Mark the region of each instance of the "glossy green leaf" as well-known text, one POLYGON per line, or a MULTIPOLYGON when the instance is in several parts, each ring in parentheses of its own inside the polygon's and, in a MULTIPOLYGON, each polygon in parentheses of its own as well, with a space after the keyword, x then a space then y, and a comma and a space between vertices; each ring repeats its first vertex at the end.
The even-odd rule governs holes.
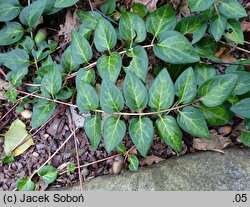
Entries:
POLYGON ((175 30, 179 32, 184 35, 188 34, 192 34, 192 44, 193 44, 199 41, 204 35, 206 31, 207 27, 207 20, 205 19, 201 16, 189 16, 181 19, 176 26, 175 30))
POLYGON ((35 187, 35 185, 33 181, 32 182, 30 178, 18 178, 16 182, 16 187, 18 191, 34 191, 35 187))
POLYGON ((195 75, 192 67, 190 67, 184 71, 177 79, 175 83, 175 92, 177 96, 179 98, 178 102, 184 104, 191 103, 189 102, 193 101, 196 96, 197 92, 197 89, 195 75))
POLYGON ((54 97, 55 94, 60 91, 60 90, 62 86, 62 78, 61 73, 56 63, 52 64, 48 72, 43 78, 41 83, 46 90, 54 97))
POLYGON ((148 11, 147 7, 145 7, 147 6, 141 3, 133 3, 132 6, 132 11, 136 13, 142 18, 143 18, 147 15, 148 11))
POLYGON ((101 118, 99 114, 95 114, 97 115, 87 117, 84 121, 84 128, 89 140, 93 151, 95 151, 97 149, 101 139, 101 118))
POLYGON ((43 179, 45 183, 50 184, 52 183, 57 179, 58 173, 57 169, 55 167, 47 165, 45 165, 45 166, 41 168, 38 172, 38 175, 43 179))
POLYGON ((78 2, 80 0, 56 0, 55 5, 54 4, 55 8, 64 8, 72 6, 78 2))
POLYGON ((197 62, 201 59, 199 57, 190 43, 184 36, 179 33, 175 31, 168 31, 166 32, 162 32, 158 37, 158 41, 153 47, 154 54, 159 58, 164 61, 170 63, 177 64, 181 64, 197 62))
POLYGON ((236 71, 234 74, 238 75, 238 80, 234 90, 233 94, 237 95, 241 95, 246 93, 250 91, 250 73, 246 71, 236 71))
POLYGON ((227 23, 227 19, 222 15, 219 14, 219 15, 214 16, 211 20, 209 31, 210 33, 218 43, 219 39, 220 40, 225 31, 227 23))
POLYGON ((132 141, 136 147, 136 148, 144 158, 147 154, 153 142, 154 133, 154 129, 152 121, 148 118, 143 118, 139 117, 141 118, 134 118, 130 121, 129 128, 129 134, 132 141))
POLYGON ((130 62, 129 66, 125 67, 124 68, 125 72, 130 71, 135 75, 141 80, 145 83, 146 81, 148 70, 148 58, 147 54, 145 50, 142 46, 136 46, 131 50, 127 52, 127 56, 132 58, 131 62, 130 62))
POLYGON ((71 52, 73 57, 76 64, 81 64, 88 63, 89 60, 92 59, 93 54, 92 49, 88 41, 78 33, 72 30, 71 33, 71 52))
POLYGON ((103 130, 104 128, 104 135, 103 133, 104 141, 104 145, 107 152, 109 153, 114 149, 115 149, 117 145, 121 142, 125 135, 126 130, 126 126, 124 122, 118 118, 113 117, 109 117, 104 123, 103 130))
POLYGON ((246 118, 250 118, 250 98, 246 98, 242 100, 238 103, 234 105, 230 108, 231 110, 232 111, 237 114, 246 118))
POLYGON ((42 99, 35 104, 33 108, 33 112, 31 122, 32 128, 34 129, 42 125, 43 124, 51 117, 55 110, 56 104, 54 102, 50 102, 46 100, 42 100, 42 99))
POLYGON ((167 116, 158 118, 155 123, 155 127, 156 127, 158 133, 163 141, 171 148, 177 152, 181 152, 182 150, 182 133, 174 117, 165 115, 167 116))
MULTIPOLYGON (((43 14, 46 15, 50 15, 55 13, 61 10, 63 8, 56 8, 54 7, 56 0, 45 0, 46 2, 45 8, 43 14)), ((39 0, 31 0, 34 1, 41 1, 39 0)))
POLYGON ((8 52, 0 54, 0 65, 3 65, 12 70, 17 70, 21 68, 28 68, 29 64, 29 57, 28 53, 24 50, 20 49, 15 49, 8 52))
POLYGON ((116 150, 118 153, 124 154, 127 150, 125 146, 123 145, 125 144, 120 143, 122 144, 117 145, 116 150))
POLYGON ((91 29, 87 27, 87 24, 86 26, 84 22, 83 24, 81 24, 78 30, 78 33, 82 35, 85 39, 89 41, 92 33, 92 30, 91 29))
POLYGON ((77 14, 79 18, 87 28, 94 30, 95 29, 98 22, 101 17, 102 19, 102 17, 98 12, 94 11, 85 11, 77 10, 77 14))
POLYGON ((146 29, 145 24, 142 18, 137 15, 137 14, 129 12, 125 12, 124 14, 123 12, 119 22, 119 33, 122 39, 123 39, 130 42, 135 41, 133 42, 138 43, 144 41, 146 37, 146 29))
POLYGON ((66 170, 67 168, 67 173, 66 173, 68 176, 75 171, 76 168, 77 170, 77 166, 73 163, 68 163, 67 166, 66 170))
POLYGON ((176 22, 176 15, 174 10, 171 4, 167 4, 159 8, 149 14, 146 20, 146 27, 147 31, 153 35, 154 37, 158 36, 161 32, 168 30, 172 30, 175 28, 176 22))
POLYGON ((17 100, 16 100, 18 93, 16 92, 14 87, 13 86, 11 87, 6 91, 3 91, 3 92, 4 97, 8 98, 6 99, 13 103, 16 103, 17 100))
POLYGON ((113 82, 115 83, 116 82, 121 70, 122 64, 122 60, 120 54, 116 52, 112 52, 109 56, 106 55, 102 55, 97 61, 97 68, 98 72, 102 79, 108 79, 113 82))
POLYGON ((231 94, 233 91, 238 79, 238 76, 233 74, 225 74, 227 75, 222 75, 214 77, 215 78, 210 79, 201 85, 198 90, 198 95, 200 98, 201 102, 205 105, 209 107, 213 107, 221 105, 231 94))
POLYGON ((12 44, 20 40, 22 37, 24 33, 24 30, 20 23, 16 22, 7 22, 5 26, 0 30, 0 46, 4 46, 12 44))
POLYGON ((92 110, 96 110, 98 108, 99 104, 99 99, 94 87, 93 87, 88 83, 84 81, 80 81, 78 85, 76 85, 77 89, 77 94, 76 103, 78 107, 81 112, 88 112, 92 110))
POLYGON ((115 112, 119 112, 123 109, 124 105, 124 100, 121 92, 119 88, 112 82, 107 79, 104 79, 102 82, 100 92, 100 103, 101 107, 106 113, 111 114, 115 112))
POLYGON ((213 65, 197 64, 196 64, 194 68, 195 78, 196 76, 196 82, 198 86, 199 84, 199 86, 203 83, 212 78, 216 76, 216 71, 214 67, 213 66, 213 65))
POLYGON ((249 147, 250 147, 250 132, 248 131, 246 132, 242 132, 240 136, 240 139, 243 144, 249 147))
POLYGON ((36 1, 31 3, 31 4, 27 6, 23 9, 22 10, 19 17, 22 24, 23 24, 31 28, 36 24, 42 15, 45 8, 46 2, 47 1, 39 0, 41 1, 36 1))
POLYGON ((71 46, 69 46, 63 53, 61 59, 61 61, 63 68, 69 71, 76 71, 74 70, 78 69, 79 65, 75 60, 73 55, 71 46))
POLYGON ((21 10, 21 7, 18 0, 1 0, 0 5, 0 22, 6 22, 11 20, 18 16, 21 10))
POLYGON ((143 110, 146 106, 148 102, 148 94, 145 85, 141 82, 142 81, 135 76, 135 75, 130 72, 127 72, 123 85, 123 92, 126 104, 130 109, 134 111, 139 110, 143 110))
POLYGON ((208 129, 207 125, 202 113, 197 109, 191 106, 186 106, 188 107, 183 108, 183 110, 179 112, 177 119, 177 121, 180 127, 186 132, 192 135, 200 138, 209 139, 211 138, 210 133, 208 129))
POLYGON ((76 82, 76 86, 80 85, 81 82, 84 81, 88 83, 93 86, 94 85, 96 80, 94 79, 96 79, 95 76, 95 71, 93 70, 87 70, 83 68, 81 69, 79 69, 78 73, 77 71, 76 82))
POLYGON ((137 156, 133 154, 131 155, 130 155, 128 159, 129 163, 129 170, 132 171, 138 171, 139 165, 139 161, 137 157, 135 157, 137 156))
POLYGON ((214 107, 207 107, 204 105, 200 105, 198 108, 202 113, 207 123, 211 125, 223 125, 228 124, 231 119, 232 119, 232 115, 228 109, 223 105, 218 106, 214 107))
POLYGON ((107 15, 111 15, 115 10, 116 4, 116 0, 108 0, 105 2, 106 3, 102 5, 100 9, 101 9, 102 13, 106 14, 107 15))
POLYGON ((23 49, 27 51, 25 52, 31 53, 31 52, 34 47, 35 46, 34 41, 31 37, 27 36, 23 37, 25 38, 20 42, 20 44, 23 48, 23 49))
POLYGON ((203 11, 207 9, 211 6, 212 6, 215 1, 216 0, 189 0, 188 3, 188 5, 192 12, 193 11, 203 11))
POLYGON ((15 162, 15 159, 12 153, 10 156, 5 156, 7 155, 2 156, 2 161, 1 159, 0 163, 6 164, 9 164, 15 162))
POLYGON ((245 10, 242 5, 237 1, 239 0, 220 0, 219 3, 220 3, 218 8, 219 8, 220 13, 222 13, 225 17, 230 18, 234 18, 236 19, 247 16, 247 14, 245 10))
POLYGON ((74 90, 75 89, 71 88, 66 87, 66 88, 59 89, 61 90, 55 95, 56 99, 62 100, 64 101, 72 97, 74 90))
POLYGON ((161 71, 154 80, 149 90, 149 101, 148 105, 152 108, 158 111, 168 109, 173 103, 175 94, 174 93, 174 86, 172 81, 167 70, 166 69, 162 69, 161 71))
POLYGON ((244 45, 244 38, 242 29, 241 25, 239 21, 235 19, 229 19, 227 23, 226 29, 229 31, 225 33, 225 37, 228 38, 228 39, 240 44, 244 45))
POLYGON ((6 79, 15 87, 20 86, 22 84, 22 80, 28 72, 28 69, 26 68, 20 68, 22 69, 15 70, 8 73, 6 79))
POLYGON ((116 45, 117 41, 117 36, 114 28, 111 23, 107 20, 103 18, 100 18, 97 24, 94 35, 94 42, 96 49, 100 52, 108 51, 110 52, 112 48, 116 45))

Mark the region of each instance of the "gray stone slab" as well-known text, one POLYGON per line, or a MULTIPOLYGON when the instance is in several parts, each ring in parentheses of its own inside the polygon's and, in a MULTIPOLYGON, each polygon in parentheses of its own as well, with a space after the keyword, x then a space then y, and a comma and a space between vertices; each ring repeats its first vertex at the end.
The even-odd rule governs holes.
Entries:
MULTIPOLYGON (((187 155, 167 160, 161 163, 147 167, 142 168, 137 172, 126 172, 116 176, 112 175, 98 177, 84 183, 84 190, 103 191, 179 191, 177 190, 185 191, 204 191, 227 190, 234 191, 238 190, 245 191, 250 191, 250 149, 231 149, 227 150, 225 155, 217 152, 201 152, 187 155)), ((79 184, 72 187, 66 188, 66 190, 79 190, 79 184)))

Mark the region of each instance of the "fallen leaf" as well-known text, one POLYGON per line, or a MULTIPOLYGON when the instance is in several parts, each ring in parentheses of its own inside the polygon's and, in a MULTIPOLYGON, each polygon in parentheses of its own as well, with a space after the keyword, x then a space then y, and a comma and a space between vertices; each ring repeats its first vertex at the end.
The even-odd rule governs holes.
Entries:
POLYGON ((134 0, 133 3, 140 3, 145 5, 149 11, 150 12, 154 11, 155 9, 156 11, 157 5, 158 0, 134 0))
POLYGON ((26 126, 25 125, 21 120, 18 119, 13 122, 12 123, 9 129, 5 135, 4 144, 4 150, 6 154, 10 154, 13 151, 14 156, 17 156, 21 154, 25 151, 32 145, 34 145, 32 138, 28 139, 27 141, 17 148, 16 148, 22 141, 26 139, 30 136, 26 130, 26 126), (12 150, 15 149, 14 151, 12 150))
POLYGON ((221 47, 220 47, 218 51, 215 54, 216 57, 220 58, 223 62, 228 63, 233 63, 238 60, 230 53, 231 51, 230 47, 228 46, 223 46, 221 47))
POLYGON ((241 24, 242 30, 245 32, 250 32, 250 22, 242 21, 241 24))
POLYGON ((148 165, 148 166, 153 164, 154 163, 158 163, 164 160, 163 158, 153 155, 149 155, 151 156, 146 156, 146 157, 140 160, 140 165, 143 166, 148 165))
POLYGON ((194 138, 193 141, 193 147, 199 150, 222 150, 226 147, 231 143, 231 141, 229 137, 225 137, 218 135, 216 131, 215 130, 211 130, 211 140, 204 139, 198 138, 200 139, 194 138))
POLYGON ((188 0, 184 0, 182 1, 181 2, 181 3, 179 7, 179 11, 185 16, 191 15, 189 14, 191 13, 189 8, 188 5, 188 0))
POLYGON ((120 173, 123 168, 123 162, 124 160, 123 156, 119 156, 115 157, 112 167, 112 170, 115 175, 120 173))

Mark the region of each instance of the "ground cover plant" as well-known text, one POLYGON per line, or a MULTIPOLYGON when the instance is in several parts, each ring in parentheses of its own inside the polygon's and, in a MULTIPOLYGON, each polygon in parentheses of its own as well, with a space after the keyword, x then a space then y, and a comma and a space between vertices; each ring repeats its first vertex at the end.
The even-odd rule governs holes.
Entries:
MULTIPOLYGON (((28 177, 18 179, 15 186, 19 190, 35 190, 35 184, 32 179, 37 175, 47 184, 53 183, 59 174, 58 169, 48 164, 53 157, 70 138, 82 127, 88 138, 93 151, 98 150, 102 138, 107 154, 116 151, 121 154, 125 154, 129 164, 128 168, 133 171, 138 169, 139 163, 138 156, 130 154, 123 141, 126 133, 141 156, 146 157, 152 145, 155 136, 159 136, 166 145, 178 154, 183 151, 183 134, 188 134, 194 137, 211 140, 210 126, 224 126, 232 120, 234 114, 244 120, 244 129, 240 136, 241 143, 250 148, 250 74, 245 69, 250 63, 246 56, 236 59, 222 59, 218 51, 222 53, 230 46, 244 50, 241 46, 245 44, 243 33, 239 19, 247 17, 247 13, 238 0, 203 0, 199 1, 189 0, 187 5, 192 14, 178 16, 173 1, 166 1, 153 11, 149 11, 146 5, 139 3, 134 3, 128 6, 121 1, 108 0, 97 9, 87 10, 77 8, 76 13, 81 25, 76 30, 72 29, 64 46, 55 40, 48 41, 48 29, 39 27, 46 18, 64 11, 79 3, 78 0, 36 0, 30 1, 0 0, 0 41, 1 51, 0 58, 1 72, 5 86, 1 86, 5 97, 22 111, 25 104, 32 104, 31 130, 39 129, 52 120, 59 105, 64 110, 68 107, 78 108, 79 112, 87 114, 83 125, 74 127, 74 131, 50 158, 28 177), (227 68, 219 74, 215 67, 218 63, 227 68), (149 68, 151 57, 155 60, 154 68, 149 68), (59 49, 61 55, 55 56, 59 49)), ((35 143, 22 120, 15 119, 5 134, 2 163, 8 165, 35 143)), ((78 168, 76 164, 70 162, 67 166, 67 175, 78 168)))

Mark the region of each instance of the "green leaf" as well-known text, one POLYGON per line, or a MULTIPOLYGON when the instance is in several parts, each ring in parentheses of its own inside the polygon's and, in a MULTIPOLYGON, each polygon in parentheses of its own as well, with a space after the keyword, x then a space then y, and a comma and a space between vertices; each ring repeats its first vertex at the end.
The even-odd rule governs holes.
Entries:
POLYGON ((245 118, 244 121, 244 127, 246 131, 250 131, 250 119, 245 118))
POLYGON ((192 34, 192 44, 193 44, 199 41, 204 35, 206 31, 207 27, 207 20, 201 16, 187 16, 189 17, 182 18, 178 23, 176 26, 175 30, 179 32, 184 35, 188 34, 192 34))
POLYGON ((174 98, 174 86, 172 81, 167 70, 166 69, 162 69, 161 71, 154 80, 149 90, 149 101, 148 105, 152 108, 158 111, 167 109, 173 104, 174 98))
POLYGON ((78 2, 80 0, 56 0, 54 7, 57 8, 64 8, 72 6, 78 2))
POLYGON ((2 0, 0 3, 0 22, 7 22, 17 17, 21 10, 21 7, 18 0, 2 0))
POLYGON ((222 15, 218 14, 219 15, 214 16, 211 20, 209 31, 210 33, 218 43, 219 39, 220 40, 225 31, 227 23, 227 19, 222 15))
POLYGON ((141 3, 133 3, 132 6, 132 10, 133 12, 138 14, 141 18, 143 18, 147 15, 148 11, 147 7, 145 7, 147 6, 141 3))
POLYGON ((230 18, 234 18, 236 19, 247 16, 247 14, 245 10, 240 3, 236 0, 220 0, 219 3, 220 1, 219 8, 218 6, 220 13, 222 13, 225 17, 230 18))
MULTIPOLYGON (((46 1, 46 5, 43 13, 45 15, 50 15, 55 13, 61 10, 61 8, 56 8, 54 7, 56 0, 44 0, 46 1)), ((32 0, 35 1, 41 1, 39 0, 32 0)))
POLYGON ((70 45, 63 53, 61 58, 61 62, 63 67, 64 68, 69 71, 74 71, 78 69, 79 65, 75 60, 72 52, 72 48, 70 45))
POLYGON ((126 126, 124 122, 118 118, 113 117, 109 117, 104 123, 103 130, 104 128, 104 135, 103 133, 104 141, 104 145, 107 152, 110 153, 122 140, 125 135, 126 130, 126 126))
POLYGON ((236 71, 234 74, 238 75, 238 80, 233 93, 235 95, 241 95, 246 93, 250 91, 250 73, 246 71, 236 71))
POLYGON ((241 25, 239 21, 234 19, 229 19, 227 23, 226 29, 229 31, 225 33, 225 37, 228 38, 228 39, 240 44, 244 45, 244 40, 243 31, 241 25))
POLYGON ((76 82, 76 87, 78 84, 79 86, 82 81, 83 81, 88 83, 93 86, 95 83, 95 71, 91 69, 89 70, 87 70, 84 68, 80 69, 79 69, 78 73, 77 71, 76 82))
POLYGON ((126 147, 122 144, 118 144, 120 145, 117 145, 116 150, 117 152, 123 154, 127 151, 126 147))
POLYGON ((42 167, 38 172, 38 175, 43 179, 45 183, 50 184, 52 183, 57 179, 58 173, 57 169, 55 167, 46 165, 47 166, 42 167))
POLYGON ((240 136, 240 139, 243 144, 249 147, 250 147, 250 132, 242 132, 240 136))
POLYGON ((22 69, 12 71, 8 73, 6 79, 15 87, 20 86, 22 84, 22 80, 28 72, 28 69, 26 68, 20 68, 22 69))
POLYGON ((146 27, 147 31, 153 35, 155 37, 156 37, 162 32, 168 30, 172 30, 175 28, 176 24, 176 15, 174 10, 171 4, 167 4, 157 9, 149 14, 146 20, 146 27))
POLYGON ((139 165, 139 161, 137 157, 135 157, 137 156, 133 154, 131 155, 130 155, 128 159, 129 163, 129 170, 132 171, 138 171, 139 165))
POLYGON ((27 36, 23 37, 25 38, 20 42, 20 44, 23 48, 23 49, 27 51, 25 52, 31 53, 31 52, 35 45, 33 39, 31 37, 27 36))
POLYGON ((84 128, 86 133, 88 137, 93 151, 95 151, 97 149, 101 139, 101 118, 99 114, 94 115, 96 116, 91 116, 87 117, 84 121, 84 128))
POLYGON ((95 29, 98 22, 101 17, 102 19, 102 17, 98 12, 94 11, 85 11, 77 10, 77 12, 76 12, 79 18, 87 28, 94 30, 95 29))
POLYGON ((207 9, 211 6, 212 6, 215 1, 216 0, 189 0, 188 3, 188 5, 192 12, 193 11, 203 11, 207 9))
POLYGON ((155 55, 162 60, 169 63, 178 64, 183 64, 197 62, 201 59, 199 57, 190 43, 184 36, 179 33, 175 31, 168 31, 166 32, 162 32, 158 37, 158 43, 153 46, 153 50, 155 55))
POLYGON ((93 54, 91 47, 89 43, 86 39, 76 32, 72 30, 71 33, 71 52, 73 57, 76 64, 83 64, 88 63, 88 62, 91 58, 92 60, 93 54))
POLYGON ((19 191, 34 191, 35 187, 35 185, 33 181, 32 182, 30 178, 18 178, 16 182, 16 187, 18 190, 19 191))
POLYGON ((29 64, 29 57, 28 53, 24 50, 20 49, 15 49, 5 53, 0 54, 0 66, 1 64, 12 70, 17 70, 21 68, 28 68, 29 64))
POLYGON ((124 100, 121 92, 117 86, 112 82, 107 79, 104 79, 102 82, 100 92, 100 103, 101 107, 106 113, 111 114, 115 112, 119 112, 123 109, 124 105, 124 100))
POLYGON ((35 104, 33 108, 33 112, 31 122, 32 128, 34 129, 40 126, 46 122, 51 116, 54 113, 56 105, 54 102, 50 102, 46 100, 41 99, 35 104))
POLYGON ((2 157, 2 161, 1 159, 0 163, 7 164, 13 163, 15 160, 13 154, 9 155, 11 156, 6 156, 6 155, 2 157))
POLYGON ((200 13, 204 18, 209 19, 210 19, 216 15, 216 11, 214 7, 215 6, 213 6, 209 7, 209 8, 205 10, 200 13))
POLYGON ((145 85, 141 82, 142 81, 135 76, 135 75, 128 71, 125 78, 123 86, 123 92, 126 103, 126 104, 130 109, 134 111, 137 110, 143 110, 146 106, 148 102, 148 94, 145 85))
POLYGON ((27 6, 23 9, 22 10, 19 17, 22 24, 26 25, 27 26, 31 29, 38 21, 42 15, 45 8, 46 2, 47 1, 39 0, 41 1, 36 1, 31 4, 27 6))
POLYGON ((105 4, 102 5, 100 9, 101 9, 102 13, 104 13, 106 15, 111 15, 115 10, 116 5, 116 1, 114 0, 107 0, 105 4))
POLYGON ((153 142, 154 133, 154 129, 152 121, 148 118, 143 118, 139 117, 141 118, 134 118, 130 121, 129 128, 129 134, 132 141, 142 156, 145 157, 147 154, 153 142))
POLYGON ((20 40, 22 37, 24 33, 24 30, 20 23, 16 22, 7 22, 5 26, 0 30, 0 46, 3 46, 10 45, 20 40))
POLYGON ((197 64, 196 64, 194 68, 195 78, 196 76, 196 82, 199 87, 202 83, 203 83, 212 78, 216 76, 216 71, 214 67, 213 66, 213 65, 197 64))
POLYGON ((8 91, 3 91, 4 97, 8 98, 6 99, 13 103, 16 103, 16 98, 18 94, 15 90, 15 89, 13 86, 9 88, 8 91))
POLYGON ((196 96, 197 92, 197 89, 195 75, 192 67, 190 67, 184 71, 177 79, 175 83, 175 92, 177 97, 179 97, 179 101, 177 102, 184 104, 191 103, 189 102, 193 101, 196 96))
POLYGON ((121 70, 122 64, 122 60, 120 54, 116 52, 112 52, 109 56, 105 55, 102 55, 97 61, 97 69, 99 74, 102 79, 108 79, 113 82, 115 83, 116 82, 121 70))
POLYGON ((177 121, 180 127, 186 132, 192 135, 200 138, 209 139, 211 138, 210 133, 208 129, 207 125, 202 113, 197 109, 191 106, 186 106, 188 107, 183 108, 183 110, 179 112, 177 119, 177 121))
POLYGON ((161 117, 160 115, 160 118, 156 120, 155 125, 158 132, 162 140, 171 148, 177 152, 181 152, 182 150, 182 133, 174 117, 165 115, 167 116, 161 117))
POLYGON ((232 119, 232 115, 228 109, 223 105, 218 106, 214 107, 207 107, 203 105, 200 105, 198 108, 202 113, 207 123, 211 125, 223 125, 228 124, 231 119, 232 119))
POLYGON ((137 15, 137 14, 129 12, 125 12, 124 14, 123 12, 119 22, 119 33, 122 39, 123 39, 126 41, 132 42, 139 43, 144 41, 146 37, 146 29, 145 24, 142 18, 137 15))
POLYGON ((57 99, 65 101, 66 100, 70 98, 71 97, 72 97, 74 91, 73 88, 71 88, 65 87, 67 88, 62 89, 64 88, 60 89, 60 90, 55 96, 57 99))
POLYGON ((92 110, 96 110, 98 108, 99 104, 99 99, 97 93, 93 87, 88 83, 84 81, 80 81, 78 85, 76 85, 77 91, 77 95, 76 102, 78 107, 81 112, 88 112, 92 110))
POLYGON ((232 111, 237 114, 246 118, 250 118, 250 98, 246 98, 242 100, 238 103, 234 105, 230 108, 231 110, 232 111))
POLYGON ((103 18, 100 18, 97 24, 94 35, 94 42, 96 49, 100 52, 108 51, 111 52, 111 49, 116 45, 117 41, 117 36, 114 28, 111 23, 107 20, 103 18))
POLYGON ((34 143, 32 139, 30 139, 28 140, 18 147, 17 146, 26 139, 29 135, 27 131, 26 132, 26 127, 24 123, 21 120, 17 119, 11 123, 11 125, 4 137, 4 150, 5 154, 9 154, 13 152, 13 156, 17 156, 21 154, 27 150, 31 145, 34 145, 34 143), (14 151, 12 150, 15 149, 14 151))
POLYGON ((130 50, 127 52, 127 56, 132 58, 132 60, 129 65, 130 66, 124 67, 125 72, 130 71, 134 74, 145 83, 146 81, 148 70, 148 58, 147 54, 145 50, 142 46, 137 46, 132 49, 134 50, 130 50))
POLYGON ((86 26, 84 22, 83 24, 81 24, 78 30, 78 33, 82 35, 85 39, 89 41, 92 33, 92 30, 91 29, 87 27, 87 24, 86 26))
POLYGON ((47 90, 52 96, 53 97, 58 92, 59 92, 62 86, 62 78, 61 73, 56 63, 55 63, 51 65, 48 72, 44 77, 42 80, 41 85, 43 85, 43 88, 47 90))
POLYGON ((76 168, 77 168, 75 164, 73 163, 68 163, 67 166, 67 174, 69 177, 70 173, 73 173, 76 168))
POLYGON ((198 95, 200 98, 201 102, 205 105, 209 107, 214 107, 220 105, 230 96, 233 91, 238 79, 238 76, 234 74, 225 74, 227 75, 223 75, 217 76, 207 81, 200 86, 198 90, 198 95))

